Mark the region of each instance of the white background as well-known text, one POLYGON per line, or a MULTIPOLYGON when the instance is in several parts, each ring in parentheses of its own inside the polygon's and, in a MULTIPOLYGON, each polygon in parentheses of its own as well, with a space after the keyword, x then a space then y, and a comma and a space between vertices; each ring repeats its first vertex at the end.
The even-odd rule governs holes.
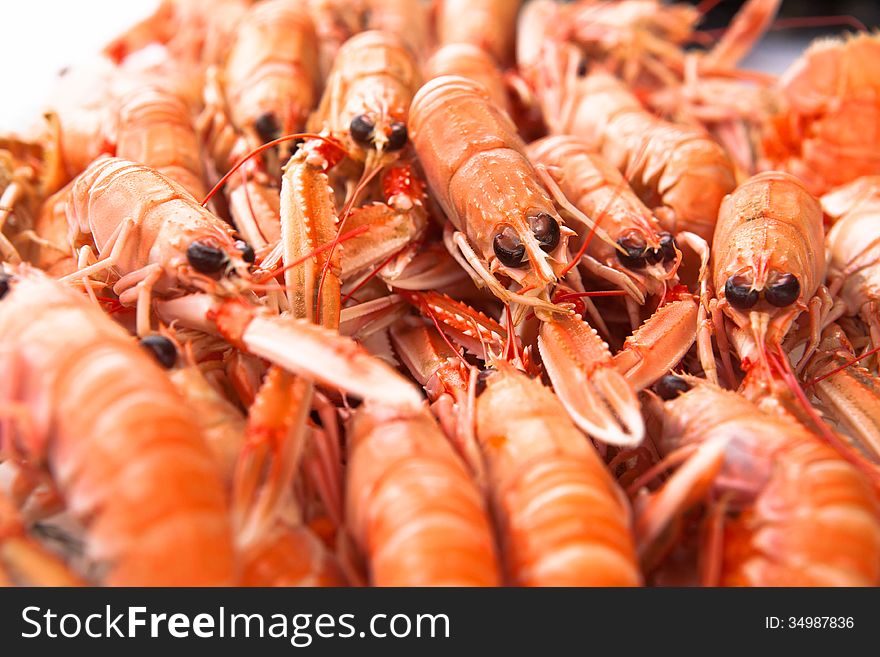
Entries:
POLYGON ((149 15, 158 4, 158 0, 3 0, 1 17, 2 31, 0 38, 0 69, 2 73, 2 101, 0 105, 0 132, 25 129, 38 118, 56 76, 63 67, 93 57, 108 42, 128 26, 149 15))

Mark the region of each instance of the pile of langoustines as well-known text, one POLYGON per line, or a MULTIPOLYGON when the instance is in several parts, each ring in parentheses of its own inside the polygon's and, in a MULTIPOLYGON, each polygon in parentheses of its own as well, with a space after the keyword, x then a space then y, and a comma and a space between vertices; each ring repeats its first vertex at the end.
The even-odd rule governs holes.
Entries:
POLYGON ((94 62, 67 70, 35 132, 0 139, 2 170, 0 308, 0 581, 17 584, 242 585, 874 585, 880 578, 880 35, 855 32, 815 43, 779 78, 737 67, 773 21, 780 0, 751 0, 723 33, 706 35, 692 6, 655 1, 449 0, 445 1, 165 0, 155 15, 114 40, 94 62))

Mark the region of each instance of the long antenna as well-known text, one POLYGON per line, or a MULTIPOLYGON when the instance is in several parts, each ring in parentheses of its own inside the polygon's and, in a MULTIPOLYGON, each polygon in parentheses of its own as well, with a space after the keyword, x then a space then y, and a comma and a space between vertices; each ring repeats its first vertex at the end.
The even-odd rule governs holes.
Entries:
POLYGON ((206 207, 211 198, 221 189, 235 172, 248 161, 255 156, 277 145, 290 141, 298 139, 319 139, 345 152, 344 147, 335 140, 329 137, 313 133, 295 133, 286 135, 261 145, 255 148, 238 160, 232 167, 214 186, 208 193, 201 203, 201 207, 206 207))

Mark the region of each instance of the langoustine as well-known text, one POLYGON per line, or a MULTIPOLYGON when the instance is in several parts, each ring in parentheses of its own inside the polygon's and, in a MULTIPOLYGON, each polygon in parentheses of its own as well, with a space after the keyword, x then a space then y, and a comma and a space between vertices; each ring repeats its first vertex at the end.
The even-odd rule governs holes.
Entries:
POLYGON ((742 396, 690 378, 676 388, 686 391, 663 405, 662 453, 688 452, 688 457, 657 492, 636 497, 636 530, 641 558, 650 570, 656 567, 664 549, 663 539, 687 510, 702 507, 704 521, 700 535, 701 569, 689 575, 708 585, 787 586, 875 586, 880 578, 880 507, 871 481, 803 426, 789 419, 763 413, 742 396))
POLYGON ((0 331, 4 336, 3 359, 9 372, 15 373, 2 388, 4 403, 21 409, 15 418, 6 418, 1 445, 7 458, 23 459, 34 467, 48 467, 70 511, 85 525, 89 555, 102 566, 102 583, 120 585, 230 585, 234 580, 234 551, 222 478, 202 436, 165 374, 121 327, 81 296, 26 266, 3 272, 7 292, 0 303, 0 331))

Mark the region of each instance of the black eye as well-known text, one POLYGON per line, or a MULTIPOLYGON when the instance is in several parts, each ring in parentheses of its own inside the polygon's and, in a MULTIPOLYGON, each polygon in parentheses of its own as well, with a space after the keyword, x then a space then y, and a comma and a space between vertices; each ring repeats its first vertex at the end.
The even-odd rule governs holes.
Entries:
POLYGON ((161 335, 152 335, 142 338, 139 344, 149 351, 162 366, 168 369, 173 367, 177 358, 177 351, 175 346, 171 340, 161 335))
POLYGON ((495 368, 487 367, 479 372, 477 376, 475 394, 478 397, 485 391, 488 378, 496 372, 495 368))
POLYGON ((236 240, 235 245, 237 249, 241 251, 242 259, 249 264, 254 264, 256 257, 255 251, 250 244, 243 240, 236 240))
POLYGON ((408 137, 407 128, 405 124, 400 122, 396 122, 391 125, 386 148, 387 152, 400 150, 405 147, 408 137))
POLYGON ((655 384, 654 389, 657 394, 664 400, 671 400, 690 390, 692 386, 679 376, 670 374, 664 376, 655 384))
POLYGON ((727 281, 725 285, 725 296, 730 305, 737 309, 742 310, 749 309, 755 306, 759 297, 758 292, 749 285, 739 283, 736 276, 731 276, 727 281))
POLYGON ((508 267, 515 268, 520 268, 528 265, 528 261, 522 261, 525 254, 525 248, 519 237, 511 226, 506 226, 500 232, 496 234, 493 240, 493 249, 495 254, 501 263, 508 267))
POLYGON ((639 237, 633 236, 626 236, 618 239, 617 243, 625 250, 625 254, 618 250, 617 256, 622 265, 630 269, 643 269, 646 265, 646 245, 639 237))
POLYGON ((227 256, 221 249, 203 243, 198 241, 194 241, 188 246, 186 254, 189 263, 196 271, 206 274, 213 274, 222 270, 227 265, 227 256))
POLYGON ((535 237, 545 252, 551 252, 556 248, 559 243, 560 237, 560 229, 559 225, 553 217, 546 213, 539 213, 538 215, 529 217, 529 223, 532 231, 535 237))
POLYGON ((790 305, 795 302, 800 294, 800 285, 797 277, 792 274, 784 274, 778 278, 768 287, 764 290, 764 296, 767 302, 776 307, 785 307, 790 305))
POLYGON ((349 130, 354 141, 364 147, 372 147, 372 139, 375 125, 363 115, 357 115, 351 121, 349 130))
POLYGON ((676 244, 674 239, 670 233, 662 233, 660 239, 660 252, 662 260, 666 262, 674 261, 676 257, 676 244))
POLYGON ((3 272, 0 272, 0 300, 9 292, 10 288, 10 284, 11 276, 3 272))
POLYGON ((271 112, 266 112, 258 117, 254 123, 254 127, 258 135, 263 142, 269 142, 280 137, 280 127, 276 116, 271 112))

